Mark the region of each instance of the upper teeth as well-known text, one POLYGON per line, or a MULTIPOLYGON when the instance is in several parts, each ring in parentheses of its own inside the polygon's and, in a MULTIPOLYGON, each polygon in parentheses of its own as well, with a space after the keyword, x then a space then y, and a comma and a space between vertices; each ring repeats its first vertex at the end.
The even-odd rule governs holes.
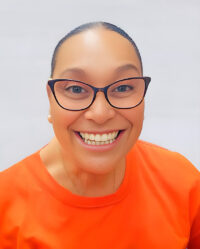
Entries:
POLYGON ((118 134, 119 131, 115 131, 115 132, 100 134, 95 134, 89 133, 91 134, 86 133, 82 133, 81 131, 80 135, 86 140, 89 140, 99 142, 103 142, 111 140, 116 138, 118 134))

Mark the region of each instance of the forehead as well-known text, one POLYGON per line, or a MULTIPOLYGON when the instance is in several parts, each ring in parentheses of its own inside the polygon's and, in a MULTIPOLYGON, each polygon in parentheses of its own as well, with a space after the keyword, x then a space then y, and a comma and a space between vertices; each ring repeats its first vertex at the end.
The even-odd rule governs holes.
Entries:
POLYGON ((75 35, 69 38, 63 43, 59 49, 56 57, 55 74, 59 74, 64 71, 70 68, 78 68, 84 71, 101 71, 101 73, 108 71, 114 71, 116 68, 121 67, 125 69, 131 69, 131 67, 123 67, 123 65, 129 64, 133 65, 132 69, 135 67, 139 74, 141 73, 140 64, 138 57, 133 46, 130 41, 125 38, 119 34, 113 31, 107 30, 103 28, 94 28, 75 35))

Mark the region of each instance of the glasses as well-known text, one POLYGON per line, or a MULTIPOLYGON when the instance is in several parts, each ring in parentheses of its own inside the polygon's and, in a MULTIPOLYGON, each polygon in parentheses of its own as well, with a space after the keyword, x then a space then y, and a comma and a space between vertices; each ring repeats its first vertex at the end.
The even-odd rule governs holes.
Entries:
POLYGON ((102 88, 97 88, 89 84, 85 83, 81 81, 69 79, 57 79, 49 80, 48 83, 58 105, 64 109, 71 111, 79 111, 84 110, 90 107, 95 100, 97 92, 103 92, 108 103, 113 107, 119 109, 129 109, 133 108, 137 106, 142 102, 144 98, 149 84, 152 78, 148 77, 133 77, 119 80, 102 88))

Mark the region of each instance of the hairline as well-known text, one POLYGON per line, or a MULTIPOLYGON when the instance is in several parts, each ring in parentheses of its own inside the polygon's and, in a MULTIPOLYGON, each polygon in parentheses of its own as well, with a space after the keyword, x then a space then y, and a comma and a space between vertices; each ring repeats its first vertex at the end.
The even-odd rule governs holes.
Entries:
POLYGON ((79 26, 68 33, 59 41, 54 50, 51 63, 51 76, 49 77, 53 77, 54 69, 55 71, 56 60, 60 49, 65 42, 66 41, 72 37, 79 34, 89 30, 96 29, 100 28, 117 33, 129 41, 134 49, 139 60, 140 64, 141 72, 143 76, 143 68, 142 59, 139 51, 137 46, 133 40, 125 31, 118 27, 110 23, 102 22, 93 22, 91 23, 87 23, 79 26))

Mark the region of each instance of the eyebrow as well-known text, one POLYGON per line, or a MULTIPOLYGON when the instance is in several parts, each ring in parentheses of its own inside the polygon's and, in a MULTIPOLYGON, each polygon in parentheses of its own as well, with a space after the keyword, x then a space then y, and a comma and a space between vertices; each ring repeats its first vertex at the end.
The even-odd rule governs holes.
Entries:
POLYGON ((85 74, 85 71, 83 69, 76 67, 72 68, 69 68, 64 70, 61 74, 62 75, 66 74, 67 73, 72 73, 81 74, 85 74))
POLYGON ((134 65, 130 63, 128 64, 127 64, 120 66, 117 68, 115 70, 116 73, 120 73, 124 71, 130 70, 131 69, 135 71, 139 72, 138 68, 134 65))
MULTIPOLYGON (((127 64, 125 64, 118 67, 113 71, 116 73, 121 73, 125 71, 132 70, 139 72, 138 68, 133 64, 129 63, 127 64)), ((66 73, 75 73, 80 75, 84 75, 86 74, 84 70, 78 67, 72 67, 74 68, 69 68, 64 70, 61 74, 62 75, 64 75, 66 73)))

